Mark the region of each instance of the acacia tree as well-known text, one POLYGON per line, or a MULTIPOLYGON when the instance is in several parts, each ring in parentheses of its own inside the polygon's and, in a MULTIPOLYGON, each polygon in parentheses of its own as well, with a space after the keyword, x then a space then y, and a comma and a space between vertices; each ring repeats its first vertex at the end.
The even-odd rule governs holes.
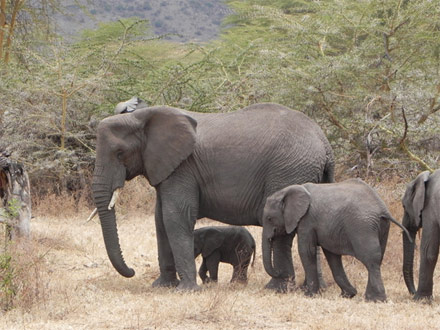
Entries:
POLYGON ((393 167, 397 164, 392 159, 407 159, 423 168, 431 169, 436 163, 438 151, 416 155, 425 139, 437 137, 436 128, 440 119, 438 115, 439 106, 440 28, 436 19, 440 12, 440 3, 436 1, 377 0, 373 1, 275 1, 268 4, 264 1, 230 2, 238 13, 231 19, 236 25, 226 37, 231 40, 240 34, 242 43, 253 43, 255 56, 249 66, 253 74, 249 75, 257 91, 265 91, 263 99, 280 102, 302 110, 321 122, 340 156, 351 150, 349 159, 342 157, 352 164, 363 164, 367 175, 375 158, 383 161, 385 166, 393 167), (326 118, 328 123, 323 122, 321 118, 326 118))
MULTIPOLYGON (((0 63, 5 68, 11 59, 11 53, 15 50, 21 50, 24 46, 29 47, 29 45, 42 38, 48 38, 53 35, 53 23, 50 18, 54 12, 60 11, 61 6, 58 0, 40 0, 36 1, 18 0, 0 0, 0 63)), ((22 60, 18 51, 17 56, 17 60, 22 60)))
POLYGON ((10 150, 14 150, 14 156, 27 165, 31 178, 35 183, 41 180, 47 183, 40 186, 45 190, 50 184, 56 192, 85 187, 86 181, 83 170, 93 166, 95 129, 97 121, 111 112, 114 106, 107 98, 107 92, 112 84, 117 84, 118 78, 114 73, 125 59, 126 49, 130 42, 146 31, 145 21, 125 20, 114 23, 104 24, 95 34, 87 33, 83 36, 83 41, 75 44, 67 44, 54 40, 49 46, 38 50, 24 49, 21 55, 27 63, 26 67, 15 64, 14 69, 4 73, 0 84, 0 88, 6 91, 0 96, 0 100, 6 109, 3 115, 2 142, 10 150))

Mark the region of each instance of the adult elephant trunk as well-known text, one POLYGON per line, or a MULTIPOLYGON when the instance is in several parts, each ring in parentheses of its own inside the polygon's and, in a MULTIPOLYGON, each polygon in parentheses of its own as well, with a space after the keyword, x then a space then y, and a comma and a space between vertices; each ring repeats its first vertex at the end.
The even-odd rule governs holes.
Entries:
POLYGON ((268 238, 266 238, 264 234, 264 229, 263 231, 262 247, 263 257, 263 261, 264 267, 266 271, 270 276, 274 278, 277 278, 281 275, 273 268, 272 257, 273 247, 272 240, 268 238))
POLYGON ((127 266, 122 255, 117 231, 115 211, 114 207, 109 207, 113 193, 108 187, 108 185, 95 182, 95 178, 92 188, 94 200, 97 207, 101 225, 104 240, 107 253, 110 260, 115 269, 124 277, 131 277, 135 274, 134 270, 127 266))
POLYGON ((408 216, 406 215, 403 220, 403 226, 408 229, 412 240, 412 243, 407 236, 408 235, 403 234, 403 249, 404 253, 403 262, 403 274, 405 283, 410 293, 414 295, 416 291, 414 283, 413 270, 414 255, 415 245, 415 241, 417 230, 410 230, 408 223, 408 216))

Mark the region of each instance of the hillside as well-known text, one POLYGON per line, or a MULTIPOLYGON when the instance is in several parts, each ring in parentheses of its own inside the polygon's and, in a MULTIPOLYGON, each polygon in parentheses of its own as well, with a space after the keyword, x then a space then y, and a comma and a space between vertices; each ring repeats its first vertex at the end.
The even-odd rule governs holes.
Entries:
POLYGON ((223 1, 213 0, 153 0, 149 1, 135 0, 125 0, 121 1, 111 0, 98 0, 88 3, 87 0, 80 0, 80 4, 84 2, 84 9, 77 5, 78 1, 67 1, 64 7, 65 14, 56 14, 57 27, 57 31, 63 35, 72 36, 76 35, 81 29, 94 27, 100 22, 116 21, 121 18, 137 17, 141 19, 146 19, 150 21, 155 35, 175 34, 171 36, 166 37, 180 42, 193 41, 206 41, 215 38, 218 34, 222 20, 230 11, 223 1))

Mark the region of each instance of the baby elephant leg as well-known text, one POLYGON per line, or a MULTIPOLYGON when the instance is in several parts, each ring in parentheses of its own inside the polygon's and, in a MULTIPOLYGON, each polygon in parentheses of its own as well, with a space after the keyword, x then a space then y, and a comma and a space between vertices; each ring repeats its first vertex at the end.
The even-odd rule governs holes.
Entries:
POLYGON ((306 290, 305 295, 311 296, 319 292, 319 283, 318 274, 317 257, 316 250, 317 246, 316 239, 313 235, 300 235, 300 232, 298 232, 298 248, 302 264, 305 271, 306 285, 306 290))
POLYGON ((207 277, 207 273, 208 269, 206 264, 206 260, 207 259, 203 258, 203 261, 199 269, 198 273, 204 284, 207 283, 209 278, 207 277))
POLYGON ((220 252, 216 251, 213 252, 213 253, 206 258, 206 265, 209 272, 210 278, 211 281, 216 282, 218 281, 218 269, 220 261, 220 252))
POLYGON ((379 242, 372 247, 372 241, 363 243, 362 253, 356 253, 357 251, 355 249, 355 257, 359 260, 364 264, 368 271, 368 282, 366 290, 365 295, 366 300, 371 301, 385 301, 386 297, 385 290, 382 279, 380 266, 381 266, 382 257, 382 253, 381 248, 379 242), (369 243, 371 248, 365 248, 365 246, 369 247, 369 243))
POLYGON ((349 298, 353 297, 357 294, 357 290, 352 286, 347 277, 345 271, 343 267, 341 256, 333 253, 323 248, 323 250, 331 270, 334 278, 336 282, 342 291, 341 296, 349 298))
POLYGON ((247 282, 247 273, 248 267, 250 263, 252 255, 252 251, 250 251, 250 254, 247 250, 243 250, 239 252, 238 257, 238 263, 233 265, 233 275, 231 281, 232 282, 248 283, 247 282))

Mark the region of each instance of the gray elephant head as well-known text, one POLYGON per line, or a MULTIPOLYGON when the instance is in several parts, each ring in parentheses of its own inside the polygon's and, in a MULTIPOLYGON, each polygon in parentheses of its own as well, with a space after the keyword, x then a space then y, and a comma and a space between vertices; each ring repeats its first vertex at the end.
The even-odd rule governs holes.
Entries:
POLYGON ((404 234, 403 239, 404 253, 403 272, 406 285, 411 294, 415 294, 416 290, 414 285, 413 272, 414 253, 415 245, 415 235, 422 226, 422 213, 425 203, 426 183, 429 179, 430 171, 424 171, 418 175, 415 179, 408 184, 404 195, 402 199, 402 202, 404 210, 404 214, 402 224, 409 232, 412 239, 412 243, 404 234))
POLYGON ((310 205, 310 194, 303 186, 295 185, 283 189, 275 193, 267 198, 263 214, 263 235, 262 239, 263 261, 266 272, 273 277, 280 276, 274 270, 272 262, 272 241, 274 237, 293 233, 296 229, 300 220, 306 213, 310 205))
POLYGON ((130 277, 134 275, 134 271, 127 267, 122 256, 117 232, 114 205, 114 198, 118 189, 124 186, 125 180, 129 180, 138 175, 144 175, 153 186, 157 186, 171 174, 193 151, 196 140, 196 121, 190 116, 175 108, 163 107, 152 107, 137 110, 131 113, 116 115, 105 119, 98 125, 95 167, 92 184, 93 195, 100 219, 106 248, 110 260, 117 271, 123 276, 130 277))

